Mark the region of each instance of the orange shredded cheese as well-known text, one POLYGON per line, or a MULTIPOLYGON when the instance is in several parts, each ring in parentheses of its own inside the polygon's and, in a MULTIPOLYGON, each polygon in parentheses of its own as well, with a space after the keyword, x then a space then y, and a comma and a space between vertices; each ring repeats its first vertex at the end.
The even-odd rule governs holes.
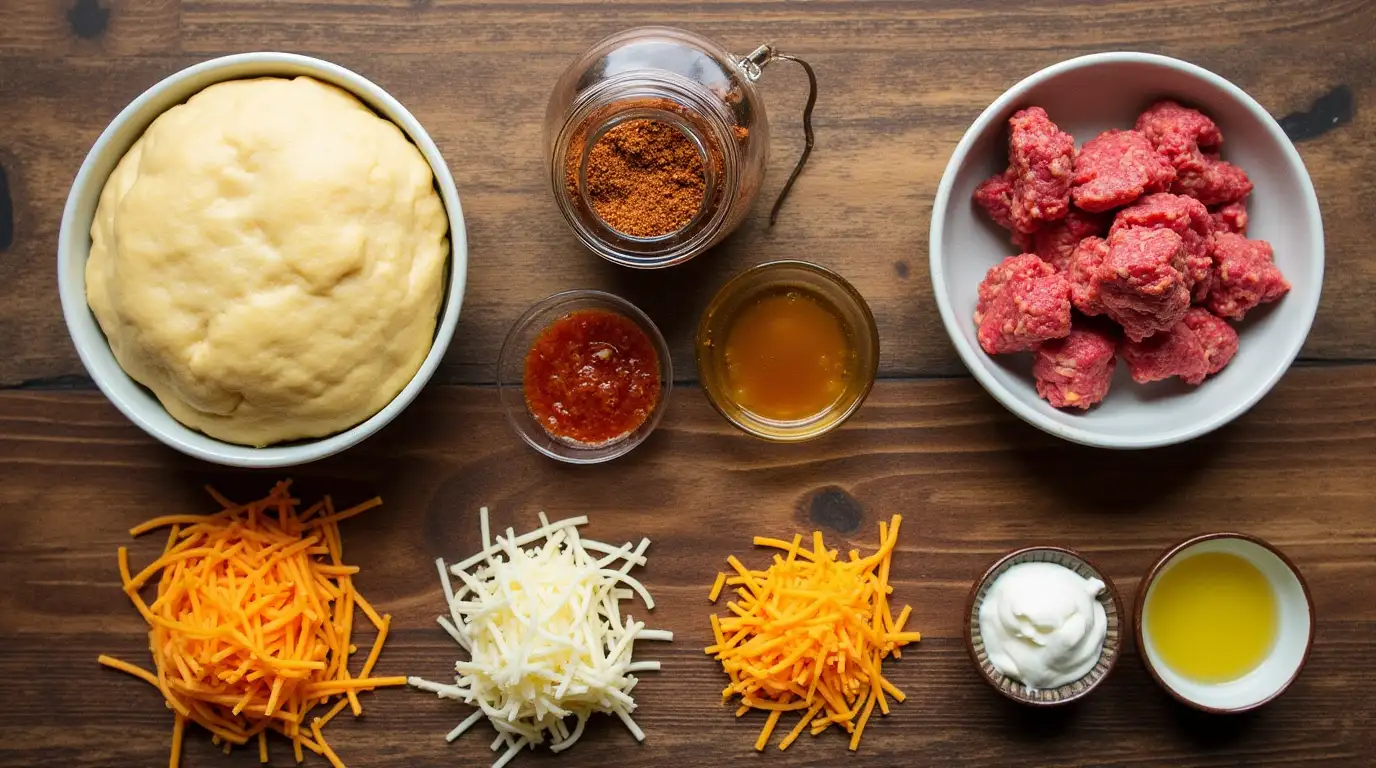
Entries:
POLYGON ((711 589, 708 598, 710 602, 715 603, 718 599, 725 585, 727 575, 723 572, 719 572, 711 589))
POLYGON ((167 526, 171 529, 162 555, 135 575, 130 570, 127 548, 118 549, 118 564, 125 593, 149 625, 149 641, 155 672, 101 654, 99 664, 136 676, 160 690, 175 717, 169 768, 179 766, 185 724, 200 724, 226 752, 255 740, 260 761, 268 762, 266 734, 270 729, 291 739, 296 762, 303 760, 303 747, 326 758, 336 768, 344 767, 320 730, 346 706, 361 715, 358 692, 406 684, 406 677, 371 677, 390 623, 390 615, 378 615, 356 590, 351 579, 360 569, 343 564, 339 522, 381 504, 378 498, 337 513, 329 497, 299 513, 300 500, 291 496, 288 482, 278 483, 266 498, 240 505, 207 488, 224 509, 210 516, 172 515, 157 517, 131 529, 133 537, 167 526), (349 673, 355 607, 373 624, 378 634, 357 677, 349 673), (334 697, 339 699, 324 717, 311 717, 312 711, 334 697))
POLYGON ((888 696, 901 703, 905 695, 883 676, 882 663, 904 645, 921 640, 920 633, 904 630, 912 609, 905 606, 895 619, 889 605, 891 562, 902 517, 895 515, 890 523, 879 523, 880 545, 877 553, 862 559, 854 549, 844 558, 825 547, 821 532, 813 532, 811 549, 803 547, 801 535, 790 541, 756 536, 753 544, 780 550, 766 570, 749 570, 734 555, 726 560, 734 574, 714 583, 709 597, 715 602, 723 586, 734 587, 736 598, 726 603, 727 614, 709 616, 715 642, 704 650, 720 661, 731 682, 723 691, 723 703, 739 698, 737 717, 751 710, 767 711, 768 717, 754 748, 763 751, 784 712, 801 712, 801 718, 778 745, 785 750, 807 729, 814 736, 836 724, 850 734, 849 748, 854 752, 877 705, 882 715, 889 712, 888 696))

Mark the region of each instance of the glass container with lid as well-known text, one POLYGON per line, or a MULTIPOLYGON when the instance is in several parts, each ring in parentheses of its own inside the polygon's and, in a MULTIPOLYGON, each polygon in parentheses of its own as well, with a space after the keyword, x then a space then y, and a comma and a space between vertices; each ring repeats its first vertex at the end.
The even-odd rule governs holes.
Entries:
MULTIPOLYGON (((551 185, 559 208, 579 239, 590 249, 612 262, 639 268, 666 267, 693 258, 721 240, 740 224, 760 191, 768 159, 769 139, 765 106, 755 83, 763 66, 776 59, 792 59, 766 44, 747 56, 735 56, 713 41, 685 31, 664 27, 629 29, 603 40, 574 62, 557 82, 547 112, 544 133, 551 185), (648 236, 620 231, 598 214, 589 186, 590 157, 601 139, 619 126, 638 119, 661 123, 681 133, 701 161, 701 201, 676 229, 648 236)), ((813 90, 805 119, 815 100, 815 77, 804 62, 813 90)), ((808 124, 808 150, 812 146, 808 124)))

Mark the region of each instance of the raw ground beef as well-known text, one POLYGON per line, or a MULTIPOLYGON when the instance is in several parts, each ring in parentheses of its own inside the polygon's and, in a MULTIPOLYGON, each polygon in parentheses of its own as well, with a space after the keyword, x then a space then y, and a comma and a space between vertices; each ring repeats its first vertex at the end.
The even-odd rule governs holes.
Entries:
POLYGON ((1225 321, 1201 307, 1192 307, 1182 319, 1182 323, 1195 333, 1204 348, 1208 374, 1212 375, 1223 369, 1235 355, 1239 346, 1239 338, 1237 332, 1225 321))
POLYGON ((974 201, 984 209, 995 223, 1007 229, 1012 229, 1010 214, 1011 200, 1013 191, 1012 172, 1010 169, 987 179, 977 186, 973 196, 974 201))
POLYGON ((1181 171, 1171 187, 1171 192, 1196 198, 1205 205, 1215 205, 1243 199, 1252 191, 1253 185, 1245 172, 1240 168, 1211 156, 1206 158, 1205 165, 1201 170, 1181 171))
POLYGON ((1033 373, 1038 394, 1056 408, 1088 409, 1106 398, 1118 357, 1123 357, 1135 382, 1144 383, 1175 377, 1195 386, 1227 366, 1239 350, 1239 333, 1223 318, 1242 319, 1255 305, 1279 299, 1291 288, 1274 263, 1270 243, 1247 239, 1248 217, 1246 199, 1253 186, 1245 171, 1220 159, 1221 133, 1210 117, 1172 101, 1160 101, 1139 116, 1135 130, 1106 130, 1076 152, 1072 138, 1058 128, 1041 107, 1029 107, 1010 117, 1009 168, 978 185, 973 198, 997 224, 1011 231, 1011 242, 1022 252, 989 269, 979 287, 975 320, 979 344, 989 355, 1034 350, 1033 373))
POLYGON ((1157 333, 1143 340, 1129 340, 1122 345, 1120 351, 1134 381, 1142 384, 1177 376, 1191 384, 1200 384, 1208 374, 1209 367, 1206 349, 1196 333, 1182 321, 1168 329, 1157 333))
POLYGON ((1071 307, 1069 297, 1069 285, 1063 275, 1053 274, 1048 276, 1013 279, 1004 284, 995 297, 981 314, 977 334, 981 347, 991 355, 1022 351, 1034 348, 1041 342, 1069 335, 1071 324, 1071 307))
POLYGON ((1017 280, 1048 276, 1055 273, 1054 269, 1033 254, 1023 254, 1006 258, 989 270, 978 288, 978 301, 974 318, 977 325, 981 323, 984 314, 1008 283, 1017 280))
POLYGON ((1035 253, 1036 249, 1036 235, 1020 232, 1013 229, 1010 240, 1019 253, 1035 253))
POLYGON ((1207 164, 1206 152, 1215 151, 1224 139, 1216 124, 1204 114, 1169 100, 1163 100, 1151 106, 1138 117, 1135 129, 1145 136, 1163 157, 1180 172, 1202 172, 1207 164))
POLYGON ((1010 215, 1013 228, 1024 233, 1034 233, 1043 223, 1063 218, 1069 210, 1069 193, 1075 150, 1073 137, 1062 131, 1051 121, 1043 108, 1033 106, 1015 113, 1010 119, 1009 159, 1013 186, 1010 215))
POLYGON ((1101 315, 1104 309, 1099 299, 1098 284, 1094 277, 1110 252, 1107 241, 1100 237, 1087 237, 1078 244, 1072 253, 1069 266, 1065 273, 1071 287, 1071 298, 1073 306, 1082 313, 1089 316, 1101 315))
POLYGON ((1185 253, 1184 275, 1193 301, 1197 303, 1204 301, 1209 292, 1213 274, 1214 221, 1205 206, 1194 198, 1162 192, 1144 197, 1136 204, 1119 212, 1114 222, 1111 233, 1131 227, 1144 227, 1171 230, 1181 237, 1185 253))
POLYGON ((1033 371, 1038 394, 1056 408, 1074 407, 1086 409, 1102 401, 1108 392, 1116 361, 1117 336, 1107 324, 1081 321, 1074 325, 1067 337, 1045 342, 1036 349, 1033 371))
POLYGON ((1221 317, 1241 320, 1246 313, 1259 304, 1277 300, 1290 290, 1290 285, 1273 262, 1273 252, 1270 243, 1260 240, 1250 240, 1241 235, 1229 233, 1217 233, 1215 239, 1215 274, 1212 288, 1206 303, 1209 310, 1221 317))
POLYGON ((1245 236, 1247 231, 1248 217, 1245 199, 1228 203, 1210 208, 1211 215, 1214 220, 1216 232, 1228 232, 1245 236))
POLYGON ((1172 327, 1179 322, 1190 305, 1190 294, 1183 271, 1185 258, 1183 242, 1179 235, 1168 229, 1129 227, 1112 233, 1108 241, 1109 254, 1093 278, 1105 314, 1123 327, 1127 338, 1136 341, 1172 327))
MULTIPOLYGON (((1100 236, 1106 233, 1108 225, 1107 217, 1086 213, 1072 209, 1064 219, 1044 225, 1030 237, 1033 252, 1062 273, 1068 270, 1072 253, 1082 239, 1093 236, 1100 236)), ((1015 234, 1015 245, 1018 239, 1015 234)))
POLYGON ((1085 143, 1075 159, 1072 194, 1075 204, 1085 211, 1102 212, 1130 204, 1144 194, 1167 191, 1176 176, 1176 168, 1138 131, 1109 130, 1085 143))

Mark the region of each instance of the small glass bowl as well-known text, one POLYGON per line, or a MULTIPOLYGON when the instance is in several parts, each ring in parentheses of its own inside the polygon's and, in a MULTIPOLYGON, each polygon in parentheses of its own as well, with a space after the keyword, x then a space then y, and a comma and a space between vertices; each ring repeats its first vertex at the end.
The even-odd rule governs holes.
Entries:
POLYGON ((590 464, 608 461, 627 453, 643 442, 656 427, 664 413, 672 387, 672 366, 669 349, 659 329, 647 315, 628 301, 612 294, 593 290, 572 290, 552 295, 534 304, 517 320, 508 334, 499 353, 497 379, 500 396, 509 423, 524 441, 546 456, 572 464, 590 464), (553 322, 575 311, 585 309, 598 309, 612 312, 632 320, 647 334, 659 359, 661 389, 659 398, 650 414, 637 429, 614 441, 594 446, 580 446, 562 441, 549 435, 529 411, 523 390, 526 357, 538 336, 553 322))
POLYGON ((725 284, 712 299, 700 322, 696 340, 696 363, 704 392, 712 406, 735 426, 752 435, 774 442, 800 442, 818 437, 838 427, 859 409, 872 388, 877 372, 879 356, 879 340, 875 320, 865 300, 854 287, 839 275, 823 267, 802 261, 786 260, 765 263, 746 270, 725 284), (725 340, 735 315, 752 300, 764 293, 794 287, 813 293, 837 311, 856 353, 856 364, 840 397, 826 410, 803 419, 783 421, 764 418, 741 407, 730 395, 724 358, 725 340))

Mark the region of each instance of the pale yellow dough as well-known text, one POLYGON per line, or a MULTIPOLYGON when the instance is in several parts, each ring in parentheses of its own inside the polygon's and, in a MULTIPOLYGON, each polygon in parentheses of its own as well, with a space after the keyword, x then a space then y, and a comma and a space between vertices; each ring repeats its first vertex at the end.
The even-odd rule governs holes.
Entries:
POLYGON ((178 421, 221 440, 255 446, 336 433, 369 418, 387 404, 415 374, 430 348, 441 300, 449 248, 447 219, 426 160, 401 131, 340 89, 302 77, 233 81, 213 85, 157 118, 121 161, 104 187, 92 227, 92 245, 86 272, 87 299, 123 370, 151 390, 178 421))

